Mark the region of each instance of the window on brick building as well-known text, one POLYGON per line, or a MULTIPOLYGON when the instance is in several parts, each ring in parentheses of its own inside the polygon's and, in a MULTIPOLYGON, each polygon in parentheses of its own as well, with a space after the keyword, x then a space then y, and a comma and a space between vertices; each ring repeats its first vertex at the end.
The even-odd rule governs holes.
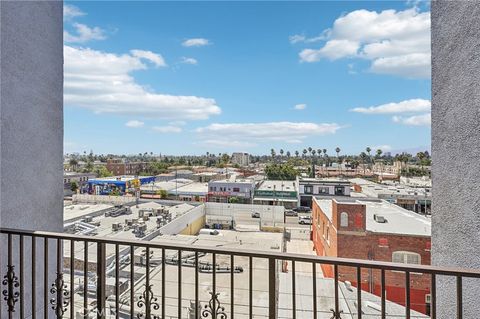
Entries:
POLYGON ((413 264, 420 264, 421 262, 421 258, 420 254, 412 252, 401 251, 397 251, 392 253, 392 262, 396 263, 413 264))
POLYGON ((344 212, 343 211, 340 215, 340 227, 348 227, 348 213, 344 212))

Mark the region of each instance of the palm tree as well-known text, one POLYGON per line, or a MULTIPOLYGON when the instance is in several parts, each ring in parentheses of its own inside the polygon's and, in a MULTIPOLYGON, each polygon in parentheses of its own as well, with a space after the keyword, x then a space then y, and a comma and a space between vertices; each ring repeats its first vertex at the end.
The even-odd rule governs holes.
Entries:
POLYGON ((312 154, 312 147, 308 147, 308 152, 310 153, 310 157, 312 154))
POLYGON ((303 149, 303 157, 305 158, 306 155, 308 151, 306 150, 308 149, 303 149))
POLYGON ((274 149, 272 147, 271 152, 271 156, 274 161, 276 154, 276 153, 274 149))
POLYGON ((295 155, 298 159, 299 153, 299 152, 297 149, 295 152, 295 155))
POLYGON ((284 150, 283 149, 279 149, 281 150, 279 152, 282 159, 284 152, 284 150))
POLYGON ((335 151, 337 154, 337 160, 339 158, 339 154, 341 150, 339 147, 336 147, 335 151))
POLYGON ((377 158, 380 158, 383 152, 381 149, 377 149, 376 154, 377 158))
POLYGON ((291 154, 290 151, 287 151, 286 154, 287 158, 290 158, 291 154))

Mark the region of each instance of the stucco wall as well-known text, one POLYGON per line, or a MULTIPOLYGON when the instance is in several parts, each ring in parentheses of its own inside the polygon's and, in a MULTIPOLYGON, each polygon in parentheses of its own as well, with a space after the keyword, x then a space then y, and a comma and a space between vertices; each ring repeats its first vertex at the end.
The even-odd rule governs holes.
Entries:
MULTIPOLYGON (((63 52, 63 3, 54 1, 31 2, 15 1, 0 1, 0 178, 0 227, 62 231, 63 217, 63 52)), ((43 241, 39 239, 37 250, 38 269, 37 274, 39 279, 37 300, 41 300, 40 295, 42 288, 40 267, 43 263, 43 241)), ((51 258, 48 282, 53 282, 55 277, 55 260, 51 258)), ((26 241, 25 254, 26 260, 30 261, 30 239, 26 241)), ((30 262, 25 265, 26 283, 31 273, 30 262)), ((26 285, 25 292, 25 300, 30 300, 31 289, 26 285)), ((18 248, 15 242, 14 249, 15 253, 14 262, 18 259, 18 248)), ((55 243, 51 240, 49 252, 55 252, 55 243)), ((0 268, 3 277, 6 268, 3 263, 0 268)), ((24 316, 27 317, 32 313, 28 308, 24 316)), ((5 261, 4 249, 0 260, 5 261)), ((0 317, 4 318, 7 314, 3 311, 0 317)), ((26 302, 27 309, 31 303, 26 302)))
MULTIPOLYGON (((432 155, 433 159, 432 176, 433 180, 432 233, 432 263, 436 265, 473 268, 480 269, 480 163, 478 159, 480 154, 480 7, 477 1, 442 1, 432 1, 432 155)), ((455 287, 444 280, 438 283, 438 319, 455 318, 455 287)), ((478 318, 480 311, 478 286, 479 280, 473 282, 467 280, 464 284, 464 318, 473 319, 478 318)))

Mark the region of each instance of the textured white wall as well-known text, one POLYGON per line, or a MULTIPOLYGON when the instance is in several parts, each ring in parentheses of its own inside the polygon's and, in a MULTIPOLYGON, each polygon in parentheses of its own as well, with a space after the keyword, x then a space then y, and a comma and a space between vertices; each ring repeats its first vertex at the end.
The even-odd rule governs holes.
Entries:
MULTIPOLYGON (((441 1, 432 1, 431 7, 432 17, 432 155, 433 159, 432 176, 433 180, 432 231, 432 263, 437 265, 480 269, 480 94, 480 4, 476 1, 441 1)), ((438 319, 456 318, 455 285, 441 279, 438 283, 438 319)), ((480 280, 466 280, 464 284, 464 318, 471 319, 479 318, 480 310, 480 295, 478 289, 480 280)))

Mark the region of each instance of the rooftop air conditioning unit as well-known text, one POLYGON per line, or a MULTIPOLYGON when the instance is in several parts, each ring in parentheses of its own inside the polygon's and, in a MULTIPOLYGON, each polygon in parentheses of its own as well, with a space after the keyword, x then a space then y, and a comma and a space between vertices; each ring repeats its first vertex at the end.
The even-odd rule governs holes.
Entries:
POLYGON ((122 229, 121 223, 113 223, 112 226, 112 231, 117 231, 122 229))
POLYGON ((85 216, 82 221, 88 223, 93 221, 93 217, 91 216, 85 216))

